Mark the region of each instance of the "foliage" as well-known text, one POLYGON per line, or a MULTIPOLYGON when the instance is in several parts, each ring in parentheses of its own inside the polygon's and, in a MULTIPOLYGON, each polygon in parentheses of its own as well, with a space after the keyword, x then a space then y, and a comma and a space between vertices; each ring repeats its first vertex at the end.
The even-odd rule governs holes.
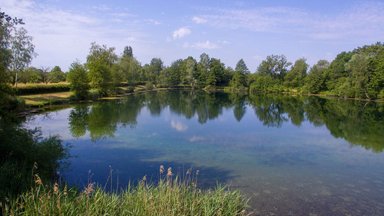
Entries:
POLYGON ((272 77, 275 79, 283 80, 284 77, 288 71, 288 67, 292 64, 288 62, 288 61, 284 55, 270 55, 272 56, 267 56, 267 58, 261 62, 257 69, 257 73, 261 74, 262 75, 267 75, 272 77))
POLYGON ((22 20, 17 18, 13 18, 4 12, 0 11, 0 114, 3 114, 10 110, 14 110, 18 109, 20 102, 13 96, 14 92, 7 83, 12 80, 9 73, 8 73, 10 65, 12 64, 12 51, 11 47, 12 43, 11 44, 12 38, 12 31, 14 31, 16 25, 24 24, 22 20))
POLYGON ((66 75, 61 69, 59 66, 56 66, 49 72, 48 77, 49 82, 54 83, 62 82, 66 81, 66 75))
POLYGON ((294 88, 301 87, 304 85, 304 81, 307 74, 308 66, 307 62, 306 64, 306 59, 302 58, 297 60, 296 61, 293 66, 288 72, 284 78, 284 84, 285 86, 294 88))
POLYGON ((224 73, 225 67, 223 63, 218 59, 214 58, 213 57, 210 61, 209 66, 209 71, 206 80, 206 86, 217 86, 222 85, 226 82, 224 79, 224 73))
POLYGON ((40 83, 42 82, 42 78, 41 75, 42 75, 40 70, 34 67, 29 67, 20 72, 19 80, 20 82, 25 84, 28 83, 40 83))
POLYGON ((275 80, 272 76, 260 74, 253 74, 251 80, 250 91, 251 93, 264 92, 281 92, 283 88, 282 87, 280 80, 276 79, 275 80))
POLYGON ((247 80, 247 76, 250 73, 243 59, 240 59, 236 65, 235 70, 235 71, 230 82, 230 87, 234 89, 239 89, 244 88, 249 85, 248 84, 247 80))
POLYGON ((93 42, 91 45, 90 51, 87 57, 87 61, 86 66, 88 70, 88 77, 90 82, 90 86, 98 91, 102 95, 107 95, 111 87, 112 81, 112 75, 111 68, 113 64, 117 61, 117 57, 114 52, 114 48, 109 48, 105 45, 101 46, 93 42))
POLYGON ((349 52, 340 53, 332 63, 331 63, 329 68, 325 74, 325 78, 326 90, 327 90, 338 96, 345 97, 371 99, 375 99, 379 97, 380 92, 384 87, 384 72, 383 68, 384 44, 380 43, 377 43, 373 45, 361 47, 349 52))
POLYGON ((128 55, 123 55, 114 66, 112 69, 113 78, 115 84, 122 83, 120 82, 124 81, 130 84, 133 84, 137 82, 142 80, 140 72, 141 72, 141 66, 140 64, 135 58, 128 55))
POLYGON ((150 81, 155 84, 157 84, 157 79, 159 76, 162 70, 164 69, 163 62, 160 58, 152 58, 150 64, 148 64, 144 65, 143 69, 145 74, 146 80, 150 81))
POLYGON ((12 35, 10 41, 11 45, 10 49, 12 54, 10 66, 9 70, 10 70, 12 78, 12 83, 17 85, 18 79, 18 73, 26 68, 32 60, 32 59, 35 54, 34 50, 34 46, 32 42, 32 37, 27 35, 27 30, 23 28, 19 28, 21 29, 15 29, 14 31, 14 35, 12 35))
POLYGON ((51 180, 54 176, 59 165, 59 160, 67 156, 66 149, 62 144, 58 137, 52 137, 44 139, 40 138, 40 130, 30 130, 14 125, 6 120, 1 122, 0 138, 1 142, 0 147, 0 198, 10 197, 20 193, 30 188, 32 184, 31 180, 33 172, 38 172, 42 179, 47 180, 51 180))
POLYGON ((321 91, 325 90, 325 73, 329 66, 329 62, 325 60, 321 60, 311 68, 309 73, 305 80, 305 82, 304 89, 309 93, 317 94, 321 91))
POLYGON ((181 80, 180 81, 180 76, 182 69, 182 60, 177 60, 171 64, 171 66, 161 71, 160 78, 162 84, 169 87, 172 86, 176 86, 180 84, 181 80))
POLYGON ((67 79, 70 83, 71 92, 72 90, 74 93, 76 98, 80 99, 84 99, 87 98, 89 88, 88 79, 88 74, 84 66, 77 62, 73 62, 75 63, 72 63, 67 76, 67 79))

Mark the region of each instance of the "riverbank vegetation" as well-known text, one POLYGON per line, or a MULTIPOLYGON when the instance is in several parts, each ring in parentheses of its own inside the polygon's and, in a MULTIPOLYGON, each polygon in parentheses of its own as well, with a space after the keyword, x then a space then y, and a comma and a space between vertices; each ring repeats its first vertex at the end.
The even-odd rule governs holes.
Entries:
MULTIPOLYGON (((129 185, 127 189, 123 190, 118 193, 107 193, 104 188, 97 186, 93 183, 89 183, 82 191, 74 190, 73 188, 61 187, 56 183, 51 187, 45 186, 38 176, 35 177, 36 187, 20 196, 18 199, 12 201, 3 212, 7 215, 144 215, 241 215, 246 215, 246 201, 238 191, 234 191, 222 186, 218 186, 214 189, 203 191, 196 187, 196 177, 181 181, 173 176, 171 168, 165 171, 162 165, 160 170, 162 176, 158 184, 154 185, 146 182, 146 176, 135 186, 129 185)), ((192 175, 192 172, 186 175, 192 175)))

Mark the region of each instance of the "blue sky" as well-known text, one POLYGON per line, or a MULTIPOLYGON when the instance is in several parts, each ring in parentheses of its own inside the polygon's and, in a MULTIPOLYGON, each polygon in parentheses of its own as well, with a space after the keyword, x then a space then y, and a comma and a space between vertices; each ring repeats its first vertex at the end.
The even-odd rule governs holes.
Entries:
POLYGON ((177 59, 192 56, 198 59, 201 53, 205 52, 212 57, 220 58, 227 66, 234 67, 239 58, 243 58, 251 71, 255 71, 260 62, 270 54, 283 54, 292 62, 304 56, 311 65, 322 59, 332 60, 340 51, 348 51, 360 46, 384 40, 384 1, 354 0, 333 0, 311 1, 287 0, 274 1, 268 0, 240 1, 230 0, 212 1, 203 0, 187 1, 176 1, 112 0, 106 1, 92 0, 1 0, 0 9, 11 15, 25 19, 25 27, 33 37, 38 55, 32 62, 32 66, 41 67, 51 67, 58 65, 66 70, 73 61, 78 60, 84 63, 92 41, 116 48, 116 53, 121 54, 124 46, 131 45, 135 56, 142 64, 148 63, 153 57, 159 57, 168 65, 177 59))

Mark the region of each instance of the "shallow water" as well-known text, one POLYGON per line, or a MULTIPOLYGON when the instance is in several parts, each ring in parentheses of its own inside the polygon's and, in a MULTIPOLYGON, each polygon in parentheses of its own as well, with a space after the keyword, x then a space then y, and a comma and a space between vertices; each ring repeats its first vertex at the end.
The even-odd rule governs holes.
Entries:
POLYGON ((68 165, 59 172, 69 184, 84 187, 88 181, 94 181, 112 190, 126 186, 129 181, 136 182, 144 176, 153 181, 157 181, 159 177, 159 165, 172 166, 174 173, 183 176, 188 168, 199 170, 198 183, 201 187, 211 187, 217 183, 224 183, 241 190, 250 198, 251 209, 259 215, 384 215, 384 205, 384 107, 379 104, 354 101, 329 100, 312 97, 255 96, 243 96, 220 93, 210 94, 195 92, 172 91, 132 95, 120 100, 96 103, 91 105, 80 105, 57 111, 33 116, 24 124, 30 128, 41 127, 44 136, 59 134, 66 144, 71 145, 68 165))

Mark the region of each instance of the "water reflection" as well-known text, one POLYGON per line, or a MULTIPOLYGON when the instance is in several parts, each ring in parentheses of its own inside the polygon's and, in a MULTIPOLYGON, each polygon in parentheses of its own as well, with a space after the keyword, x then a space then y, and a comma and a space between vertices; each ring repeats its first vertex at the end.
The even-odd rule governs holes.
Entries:
MULTIPOLYGON (((133 95, 118 101, 96 103, 90 106, 84 105, 75 106, 69 113, 69 128, 73 137, 82 137, 88 132, 93 141, 106 137, 113 137, 118 127, 135 127, 137 123, 137 117, 145 107, 153 117, 160 116, 164 109, 168 108, 172 112, 189 119, 196 117, 199 124, 205 124, 209 121, 218 118, 227 109, 232 109, 234 118, 240 122, 249 108, 253 109, 259 121, 265 126, 278 128, 289 122, 299 128, 306 120, 315 126, 325 126, 335 138, 342 138, 352 144, 361 146, 374 152, 382 152, 384 148, 383 132, 384 128, 384 108, 383 104, 320 98, 316 97, 293 97, 277 95, 253 95, 249 96, 243 95, 219 93, 208 94, 200 92, 186 91, 173 91, 169 92, 155 92, 133 95)), ((186 131, 188 127, 181 122, 173 120, 170 126, 178 131, 186 131)), ((202 137, 191 137, 195 141, 202 137)))

